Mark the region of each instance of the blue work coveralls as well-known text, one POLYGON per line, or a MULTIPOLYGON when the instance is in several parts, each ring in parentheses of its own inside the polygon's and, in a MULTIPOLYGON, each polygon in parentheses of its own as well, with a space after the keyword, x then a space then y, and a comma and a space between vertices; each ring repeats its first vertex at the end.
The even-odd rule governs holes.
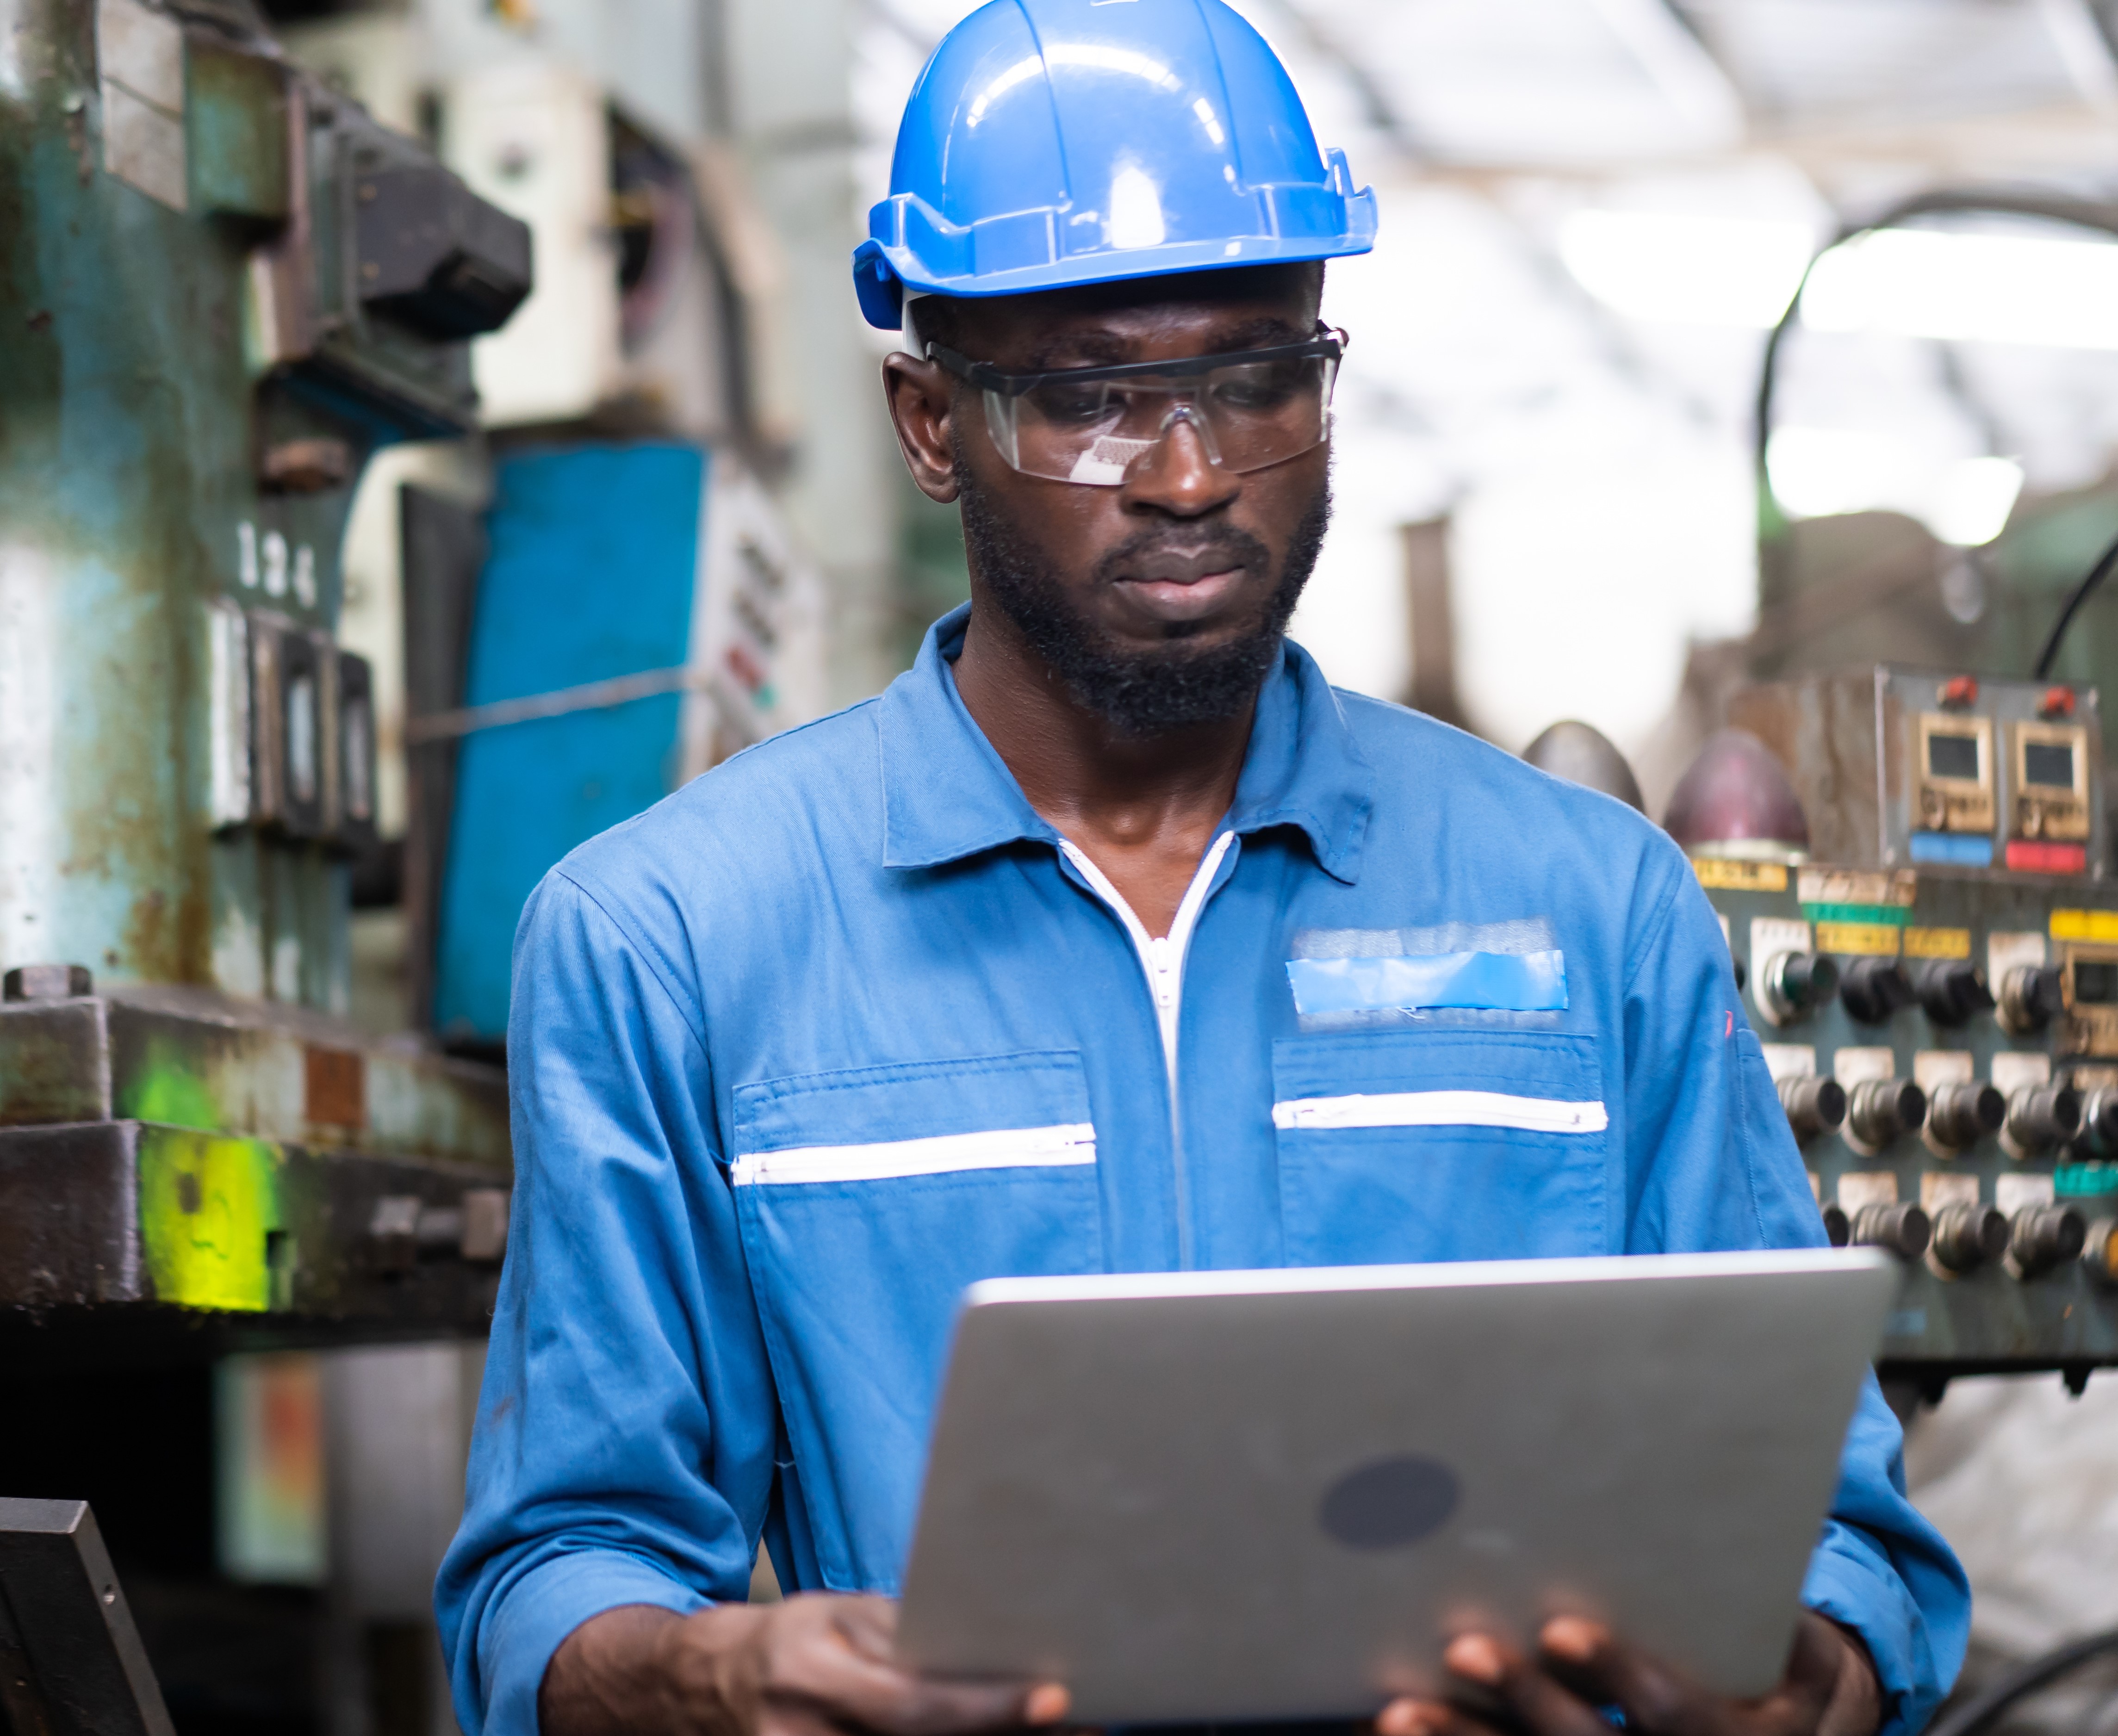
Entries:
MULTIPOLYGON (((516 939, 510 1043, 516 1196, 460 1528, 437 1590, 460 1719, 473 1736, 534 1732, 539 1683, 562 1639, 604 1609, 742 1600, 761 1534, 787 1587, 893 1592, 899 1581, 953 1309, 965 1285, 989 1275, 1346 1264, 1811 1245, 1823 1238, 1810 1186, 1737 994, 1722 933, 1681 851, 1639 815, 1418 714, 1334 689, 1293 644, 1265 683, 1233 805, 1168 939, 1149 939, 1089 862, 1036 814, 960 702, 951 672, 968 612, 939 621, 912 670, 880 697, 750 750, 566 857, 532 896, 516 939), (1394 1124, 1343 1113, 1353 1097, 1416 1106, 1394 1124), (1407 972, 1450 1006, 1402 1011, 1407 972)), ((1968 1589, 1954 1556, 1904 1498, 1898 1427, 1871 1383, 1803 1595, 1864 1637, 1898 1732, 1921 1723, 1954 1677, 1967 1638, 1968 1589)))

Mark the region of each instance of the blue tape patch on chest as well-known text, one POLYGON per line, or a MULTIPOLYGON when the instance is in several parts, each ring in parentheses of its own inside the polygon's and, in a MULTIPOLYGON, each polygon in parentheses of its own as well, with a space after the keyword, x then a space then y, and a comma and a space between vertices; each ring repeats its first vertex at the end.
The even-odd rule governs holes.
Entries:
POLYGON ((1286 963, 1297 1011, 1305 1017, 1369 1011, 1460 1009, 1531 1012, 1561 1012, 1568 1008, 1563 953, 1556 949, 1521 953, 1464 951, 1426 955, 1293 959, 1286 963))

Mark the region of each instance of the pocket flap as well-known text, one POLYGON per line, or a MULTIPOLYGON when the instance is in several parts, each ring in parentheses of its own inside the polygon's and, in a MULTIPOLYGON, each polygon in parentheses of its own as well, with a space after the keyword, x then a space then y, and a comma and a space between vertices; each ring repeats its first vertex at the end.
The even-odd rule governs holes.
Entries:
POLYGON ((1283 1130, 1420 1126, 1484 1126, 1554 1133, 1599 1133, 1608 1124, 1594 1041, 1586 1036, 1479 1031, 1431 1031, 1282 1039, 1274 1044, 1275 1124, 1283 1130))
POLYGON ((1093 1162, 1094 1134, 1084 1072, 1078 1051, 1058 1050, 896 1064, 788 1078, 738 1086, 733 1092, 735 1180, 852 1180, 1026 1164, 1093 1162))

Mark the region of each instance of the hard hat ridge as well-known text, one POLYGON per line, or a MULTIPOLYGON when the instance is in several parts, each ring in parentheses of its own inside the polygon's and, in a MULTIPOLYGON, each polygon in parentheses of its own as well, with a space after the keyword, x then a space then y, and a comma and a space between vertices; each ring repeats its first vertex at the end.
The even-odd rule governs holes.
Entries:
POLYGON ((876 205, 853 263, 862 309, 872 325, 899 327, 905 289, 953 296, 989 296, 1211 268, 1321 259, 1368 251, 1376 228, 1373 193, 1355 188, 1343 152, 1321 152, 1290 80, 1264 39, 1222 0, 991 0, 945 38, 916 83, 899 127, 890 196, 876 205))

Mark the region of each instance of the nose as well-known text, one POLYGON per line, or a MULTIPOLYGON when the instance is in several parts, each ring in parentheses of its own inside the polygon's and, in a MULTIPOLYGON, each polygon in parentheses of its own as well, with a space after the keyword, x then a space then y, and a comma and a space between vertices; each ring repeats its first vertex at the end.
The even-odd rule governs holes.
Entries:
POLYGON ((1228 504, 1241 490, 1240 478, 1214 462, 1203 432, 1189 407, 1180 404, 1172 409, 1164 423, 1161 438, 1128 469, 1122 490, 1123 503, 1129 510, 1158 510, 1183 519, 1200 517, 1228 504))

